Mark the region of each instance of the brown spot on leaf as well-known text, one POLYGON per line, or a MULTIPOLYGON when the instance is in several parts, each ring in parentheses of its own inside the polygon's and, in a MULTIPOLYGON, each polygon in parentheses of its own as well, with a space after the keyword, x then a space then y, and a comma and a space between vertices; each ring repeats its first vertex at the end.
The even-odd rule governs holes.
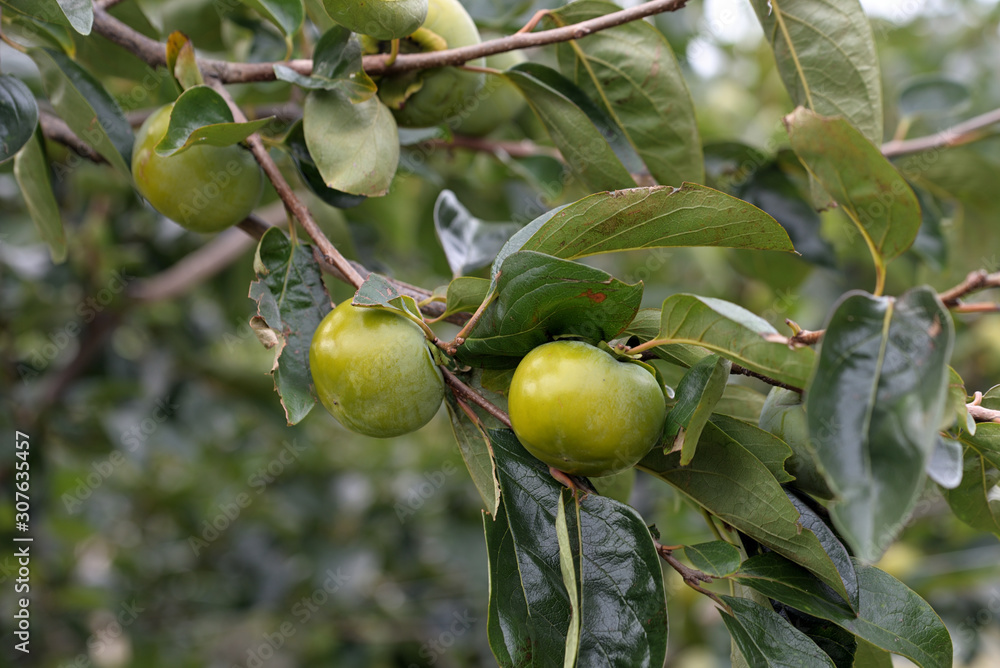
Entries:
POLYGON ((606 293, 600 292, 595 292, 588 288, 584 293, 583 291, 580 296, 586 297, 596 304, 603 302, 607 297, 606 293))

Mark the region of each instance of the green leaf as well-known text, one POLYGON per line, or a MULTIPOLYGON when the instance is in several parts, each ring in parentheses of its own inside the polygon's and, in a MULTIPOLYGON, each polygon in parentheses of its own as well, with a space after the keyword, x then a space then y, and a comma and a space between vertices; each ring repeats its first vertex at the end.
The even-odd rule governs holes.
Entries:
POLYGON ((80 34, 85 36, 90 34, 93 22, 93 6, 91 0, 1 0, 0 5, 11 7, 22 13, 47 22, 71 27, 80 34))
MULTIPOLYGON (((659 184, 678 185, 686 181, 703 182, 704 169, 700 139, 693 104, 679 64, 663 33, 646 21, 634 21, 558 46, 558 57, 562 73, 577 85, 604 109, 622 131, 659 184)), ((608 2, 584 0, 571 3, 548 14, 546 19, 560 26, 577 23, 619 10, 618 6, 608 2)))
POLYGON ((257 249, 254 264, 257 280, 251 283, 249 297, 257 302, 257 314, 252 317, 250 324, 266 347, 275 349, 275 358, 271 373, 290 426, 296 424, 306 416, 316 403, 309 365, 309 349, 314 331, 331 308, 330 298, 323 283, 321 273, 308 246, 293 243, 280 228, 271 228, 262 236, 257 249))
POLYGON ((38 108, 33 94, 26 84, 11 75, 0 75, 0 163, 9 159, 28 143, 33 135, 38 122, 38 108))
POLYGON ((302 25, 305 14, 302 0, 239 0, 244 4, 255 10, 277 27, 285 37, 290 37, 296 33, 302 25))
POLYGON ((663 302, 660 330, 656 338, 664 343, 696 345, 709 349, 747 368, 779 381, 798 387, 805 387, 815 361, 815 354, 811 348, 793 349, 781 342, 768 340, 765 335, 777 333, 771 325, 756 315, 734 304, 717 299, 677 293, 663 302))
POLYGON ((485 299, 490 295, 490 280, 474 277, 459 277, 452 280, 444 290, 445 298, 445 311, 434 320, 436 321, 444 319, 453 314, 463 312, 475 312, 485 299))
POLYGON ((717 414, 711 415, 711 422, 728 436, 741 445, 765 465, 779 483, 791 482, 795 478, 785 470, 785 462, 792 454, 792 449, 780 439, 768 432, 756 426, 730 416, 717 414))
POLYGON ((684 547, 685 554, 693 566, 701 571, 718 578, 729 576, 737 571, 740 567, 741 554, 738 548, 728 542, 719 540, 684 547))
POLYGON ((45 48, 30 48, 28 53, 38 66, 48 98, 58 114, 77 136, 124 174, 130 176, 129 166, 134 138, 131 128, 120 107, 97 79, 61 52, 45 48))
POLYGON ((868 18, 857 0, 751 0, 774 54, 782 80, 794 103, 808 108, 820 114, 843 116, 875 145, 881 144, 883 137, 883 112, 882 89, 876 46, 868 18))
MULTIPOLYGON (((779 603, 775 606, 776 612, 787 620, 797 629, 809 637, 822 650, 828 655, 837 668, 855 668, 855 658, 858 652, 859 639, 855 636, 829 621, 815 617, 779 603)), ((858 667, 866 665, 860 663, 858 667)))
POLYGON ((193 146, 202 145, 224 147, 239 143, 270 122, 274 116, 241 123, 234 122, 232 113, 224 99, 213 89, 204 85, 198 85, 185 90, 176 101, 170 113, 170 120, 167 132, 155 148, 157 155, 166 156, 178 154, 193 146))
POLYGON ((483 514, 484 529, 489 560, 489 584, 490 588, 488 610, 487 633, 490 646, 499 665, 503 668, 526 668, 532 665, 532 658, 537 646, 529 634, 530 621, 525 593, 521 587, 513 584, 520 581, 518 558, 514 546, 514 539, 502 500, 493 519, 483 514))
POLYGON ((56 263, 62 263, 68 255, 65 234, 58 205, 52 189, 51 177, 44 147, 44 138, 39 127, 28 141, 14 156, 13 171, 30 216, 43 240, 48 244, 52 260, 56 263))
POLYGON ((891 658, 891 653, 876 646, 860 638, 857 638, 857 648, 855 654, 853 668, 893 668, 893 662, 891 658))
POLYGON ((879 558, 902 527, 919 495, 945 404, 948 377, 947 370, 954 335, 951 317, 932 290, 921 286, 897 298, 875 298, 861 292, 848 293, 837 305, 827 324, 819 358, 806 404, 810 438, 833 492, 840 498, 832 508, 832 519, 856 555, 868 563, 879 558))
POLYGON ((729 606, 732 614, 722 612, 722 619, 747 663, 752 668, 795 668, 827 666, 833 668, 833 662, 811 639, 769 608, 750 600, 728 596, 722 596, 723 601, 729 606))
POLYGON ((742 584, 805 613, 826 619, 831 616, 854 615, 853 610, 843 599, 805 569, 773 552, 749 557, 740 567, 734 578, 742 584))
POLYGON ((572 496, 571 490, 563 489, 560 494, 555 526, 559 550, 559 563, 564 585, 570 602, 571 612, 570 624, 566 638, 563 668, 574 668, 579 657, 581 628, 581 604, 580 591, 583 583, 578 580, 582 573, 581 552, 579 548, 581 538, 577 532, 572 543, 571 542, 566 512, 567 502, 574 508, 574 526, 578 532, 580 526, 579 505, 572 496), (567 492, 570 498, 567 500, 567 492))
POLYGON ((900 92, 898 106, 900 115, 907 117, 940 117, 956 113, 965 109, 971 100, 971 90, 961 82, 936 75, 918 77, 909 81, 900 92))
POLYGON ((425 329, 423 318, 415 299, 408 295, 402 295, 389 280, 378 274, 370 273, 353 297, 352 304, 360 307, 383 308, 392 310, 408 318, 425 329))
MULTIPOLYGON (((166 64, 167 68, 182 91, 197 86, 204 85, 204 79, 199 67, 193 45, 188 36, 179 31, 173 31, 168 37, 166 44, 166 64)), ((227 120, 232 121, 231 113, 227 120)))
POLYGON ((813 531, 802 525, 800 514, 775 479, 760 461, 710 422, 704 428, 696 454, 688 466, 680 466, 680 453, 666 455, 657 447, 636 466, 669 483, 715 516, 764 545, 809 569, 847 599, 848 593, 835 564, 813 531))
POLYGON ((451 392, 445 392, 445 399, 453 431, 461 453, 476 488, 483 500, 487 511, 492 515, 497 516, 500 500, 500 493, 491 446, 482 425, 474 421, 451 392))
POLYGON ((963 467, 961 483, 955 488, 943 493, 954 514, 963 522, 978 530, 991 532, 1000 537, 1000 424, 992 423, 978 424, 974 437, 963 431, 959 439, 963 449, 963 467))
POLYGON ((485 222, 473 216, 460 202, 454 192, 444 189, 438 196, 434 209, 434 223, 436 232, 454 276, 458 277, 490 264, 508 240, 521 226, 516 223, 485 222))
POLYGON ((423 24, 428 14, 428 0, 398 0, 371 2, 359 2, 355 0, 323 0, 323 5, 331 18, 354 31, 360 34, 368 35, 378 40, 389 40, 407 37, 423 24))
POLYGON ((287 133, 282 143, 290 155, 304 184, 325 203, 336 208, 343 209, 352 208, 359 205, 368 198, 361 195, 352 195, 327 187, 307 147, 303 129, 303 124, 300 119, 294 123, 287 133))
MULTIPOLYGON (((52 47, 63 52, 72 57, 76 56, 77 49, 73 37, 74 32, 70 27, 46 22, 30 16, 12 11, 6 11, 2 17, 8 34, 27 46, 52 47)), ((0 7, 5 6, 4 0, 0 0, 0 7)))
POLYGON ((680 188, 663 187, 638 188, 610 193, 598 193, 582 199, 552 214, 526 237, 515 237, 521 250, 532 250, 570 259, 602 253, 647 248, 694 246, 714 246, 789 251, 793 248, 784 229, 767 214, 741 200, 700 185, 686 184, 680 188))
MULTIPOLYGON (((662 666, 666 655, 667 617, 660 561, 645 523, 631 508, 600 495, 590 494, 579 501, 579 523, 567 512, 568 532, 571 544, 577 535, 579 542, 573 561, 581 563, 581 634, 578 665, 662 666)), ((555 523, 563 487, 552 478, 546 467, 524 450, 511 431, 497 430, 489 433, 495 452, 501 488, 519 567, 520 579, 507 579, 504 586, 522 589, 528 605, 528 634, 532 642, 532 656, 538 666, 556 662, 565 653, 565 642, 570 621, 570 603, 560 568, 560 553, 555 523)))
MULTIPOLYGON (((692 367, 711 352, 699 346, 684 344, 664 344, 649 350, 659 358, 686 368, 692 367)), ((642 343, 656 339, 660 329, 662 313, 661 309, 651 308, 646 308, 640 310, 625 330, 626 335, 637 337, 642 343)))
POLYGON ((879 272, 881 286, 885 264, 905 251, 915 240, 922 222, 919 204, 913 191, 897 170, 881 153, 879 148, 842 118, 824 117, 800 107, 784 119, 793 150, 809 171, 836 201, 854 224, 869 248, 879 272))
POLYGON ((356 104, 338 91, 313 91, 307 97, 304 110, 304 132, 306 144, 327 187, 355 195, 382 196, 388 191, 399 161, 399 146, 396 123, 387 107, 375 97, 356 104))
MULTIPOLYGON (((765 395, 757 390, 748 386, 730 384, 726 388, 722 398, 716 407, 716 414, 727 416, 748 423, 757 423, 766 399, 765 395)), ((777 474, 776 477, 783 477, 777 474)), ((764 463, 770 467, 769 463, 764 463)))
POLYGON ((972 434, 975 434, 976 424, 969 414, 967 404, 969 399, 963 378, 949 365, 949 374, 947 402, 940 429, 946 430, 956 425, 972 434))
POLYGON ((723 392, 728 382, 731 362, 716 355, 710 355, 697 362, 684 376, 676 388, 675 397, 675 404, 667 416, 664 431, 664 437, 668 451, 681 451, 681 466, 687 465, 694 456, 701 433, 723 392))
POLYGON ((363 69, 362 48, 357 36, 341 26, 334 26, 322 36, 316 46, 313 56, 313 69, 310 75, 303 75, 284 65, 276 64, 274 70, 277 78, 311 90, 338 90, 343 93, 354 103, 364 102, 374 96, 377 90, 377 86, 363 69))
POLYGON ((634 318, 642 298, 642 284, 625 284, 601 270, 534 252, 522 251, 511 255, 504 261, 497 284, 497 296, 486 308, 458 351, 459 360, 467 364, 492 368, 512 367, 533 348, 559 336, 572 336, 596 343, 614 338, 634 318))
POLYGON ((603 116, 590 100, 570 82, 553 70, 537 64, 524 63, 502 74, 521 91, 530 106, 546 128, 555 145, 559 148, 571 169, 587 187, 593 190, 612 190, 635 187, 636 183, 614 149, 622 145, 611 125, 600 120, 595 123, 594 116, 603 116))
POLYGON ((939 436, 936 442, 931 456, 927 463, 926 472, 929 478, 945 489, 950 490, 959 486, 963 477, 963 447, 961 443, 952 439, 939 436))

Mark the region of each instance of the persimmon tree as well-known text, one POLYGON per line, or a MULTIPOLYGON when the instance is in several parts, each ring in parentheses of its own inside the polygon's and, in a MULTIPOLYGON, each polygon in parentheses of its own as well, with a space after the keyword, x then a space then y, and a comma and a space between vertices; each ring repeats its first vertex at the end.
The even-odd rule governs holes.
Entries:
MULTIPOLYGON (((1 0, 4 43, 33 59, 44 86, 36 91, 12 75, 0 76, 0 161, 11 161, 25 204, 55 262, 64 261, 70 244, 48 154, 61 149, 128 179, 144 179, 132 163, 134 133, 144 114, 125 114, 109 83, 131 75, 91 68, 77 42, 108 41, 152 75, 138 82, 151 104, 173 103, 165 131, 143 150, 166 162, 211 146, 252 154, 287 214, 287 226, 250 214, 238 227, 258 240, 247 317, 262 343, 274 350, 273 384, 290 426, 301 422, 318 404, 309 352, 317 328, 333 307, 324 276, 351 286, 353 310, 385 311, 416 325, 445 385, 445 405, 459 449, 484 506, 483 525, 489 557, 488 641, 501 666, 661 666, 667 653, 668 621, 661 565, 675 569, 692 589, 714 601, 732 638, 734 666, 889 666, 892 653, 927 668, 952 665, 952 639, 934 608, 875 564, 907 525, 925 485, 939 486, 957 521, 1000 536, 1000 387, 967 387, 951 363, 957 321, 998 311, 996 303, 972 296, 1000 285, 1000 273, 972 265, 955 287, 908 283, 892 264, 917 246, 924 249, 952 196, 930 167, 943 149, 983 139, 1000 114, 994 111, 926 136, 910 137, 908 124, 885 141, 883 89, 875 37, 858 1, 751 0, 790 100, 781 142, 766 152, 739 143, 703 145, 684 73, 665 35, 649 17, 685 11, 686 0, 656 0, 624 8, 602 0, 581 0, 540 12, 518 32, 483 39, 454 3, 392 2, 367 17, 334 0, 246 0, 225 9, 262 25, 284 58, 221 60, 167 20, 157 29, 130 3, 1 0), (559 193, 527 225, 479 220, 449 189, 440 191, 433 223, 454 276, 447 285, 413 286, 344 256, 317 222, 314 207, 348 208, 389 193, 400 170, 435 175, 426 147, 487 152, 501 160, 541 158, 558 166, 559 193), (511 428, 506 397, 518 363, 535 349, 556 340, 582 341, 614 364, 637 365, 663 389, 667 411, 654 445, 634 466, 601 464, 615 479, 574 477, 529 455, 511 428), (843 247, 869 257, 871 285, 844 293, 821 321, 774 323, 730 300, 681 292, 650 302, 642 281, 622 280, 584 258, 626 251, 687 247, 739 249, 780 271, 788 256, 835 272, 829 226, 843 247), (619 492, 636 470, 675 488, 700 511, 717 540, 694 545, 674 544, 669 526, 650 526, 619 492), (739 392, 736 376, 748 376, 774 388, 766 404, 739 392)), ((167 180, 135 184, 154 203, 180 197, 192 222, 240 179, 222 163, 182 194, 167 180)), ((620 387, 604 401, 583 373, 565 379, 579 419, 604 414, 605 438, 625 440, 631 428, 607 413, 609 406, 630 404, 620 387)), ((912 118, 952 95, 945 83, 930 83, 907 98, 912 118)), ((523 164, 518 172, 537 187, 547 178, 539 162, 523 164)), ((361 378, 379 353, 356 339, 361 378)), ((365 411, 362 393, 334 411, 365 411)), ((332 379, 350 362, 337 357, 332 379)))

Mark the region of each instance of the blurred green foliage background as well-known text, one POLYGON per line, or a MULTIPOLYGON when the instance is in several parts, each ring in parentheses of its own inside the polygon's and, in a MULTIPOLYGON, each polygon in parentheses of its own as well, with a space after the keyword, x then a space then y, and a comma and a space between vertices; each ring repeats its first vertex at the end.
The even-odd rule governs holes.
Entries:
MULTIPOLYGON (((290 429, 267 374, 273 358, 250 331, 253 244, 245 243, 219 271, 166 300, 134 300, 149 281, 207 243, 144 207, 124 178, 49 144, 71 250, 67 263, 53 267, 24 209, 8 163, 0 167, 0 451, 0 516, 5 529, 13 524, 13 430, 30 433, 32 477, 32 656, 16 657, 7 641, 1 651, 15 665, 174 668, 190 666, 494 666, 486 641, 487 573, 480 500, 464 469, 443 410, 426 429, 384 442, 350 434, 320 409, 290 429)), ((434 235, 431 210, 438 192, 449 187, 474 214, 486 220, 527 222, 548 208, 588 194, 551 157, 512 158, 439 147, 408 147, 391 194, 344 212, 309 201, 332 240, 371 269, 431 288, 448 283, 450 271, 434 235)), ((889 135, 923 136, 1000 105, 1000 6, 991 1, 870 3, 881 56, 889 135), (932 113, 908 114, 898 99, 918 77, 946 77, 964 90, 932 113)), ((679 290, 734 300, 780 326, 786 317, 815 330, 840 293, 874 284, 866 248, 848 244, 845 221, 836 212, 824 214, 823 231, 833 251, 829 268, 812 266, 799 259, 712 249, 637 252, 594 260, 623 280, 646 282, 646 307, 679 290)), ((748 4, 715 0, 655 18, 686 68, 705 144, 739 141, 772 153, 786 144, 779 118, 791 107, 748 4)), ((912 522, 880 564, 926 597, 948 623, 959 653, 956 665, 995 666, 1000 662, 1000 549, 995 538, 960 526, 934 489, 929 488, 912 522)), ((895 294, 919 282, 948 288, 974 269, 1000 270, 999 202, 1000 143, 992 136, 972 145, 925 155, 916 182, 939 198, 918 248, 892 266, 887 292, 895 294)), ((272 28, 236 2, 144 0, 120 4, 114 13, 154 37, 182 28, 205 53, 234 59, 269 60, 283 58, 284 45, 272 28)), ((710 602, 688 590, 668 571, 671 620, 670 666, 692 668, 729 665, 729 639, 710 602)), ((102 77, 130 113, 168 101, 169 89, 137 60, 102 39, 75 39, 79 61, 102 77)), ((972 392, 1000 383, 1000 316, 959 316, 954 364, 972 392)), ((712 539, 699 514, 667 486, 639 475, 630 501, 670 544, 712 539)), ((513 32, 537 9, 560 2, 468 0, 465 4, 486 30, 513 32)), ((0 611, 9 623, 16 569, 7 534, 0 549, 0 611)), ((286 84, 241 86, 240 102, 249 107, 287 100, 286 84)), ((31 62, 3 46, 2 67, 40 90, 31 62)), ((528 113, 496 136, 547 140, 528 113)), ((336 302, 349 296, 343 285, 329 285, 336 302)), ((747 380, 745 397, 756 397, 763 388, 747 380)))

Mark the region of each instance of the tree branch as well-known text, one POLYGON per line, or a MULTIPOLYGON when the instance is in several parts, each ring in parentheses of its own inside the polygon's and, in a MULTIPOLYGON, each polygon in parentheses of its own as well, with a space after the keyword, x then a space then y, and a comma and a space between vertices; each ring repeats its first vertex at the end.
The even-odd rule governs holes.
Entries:
POLYGON ((493 140, 484 138, 459 135, 454 135, 450 140, 442 139, 433 139, 421 144, 430 147, 457 148, 465 148, 473 151, 491 153, 503 152, 514 158, 546 156, 565 162, 561 152, 554 147, 542 146, 530 140, 493 140))
POLYGON ((477 405, 503 424, 509 429, 513 428, 508 414, 496 406, 472 388, 467 385, 453 373, 447 369, 440 367, 445 381, 450 387, 455 396, 461 399, 467 400, 477 405))
POLYGON ((671 546, 665 546, 655 541, 654 542, 658 555, 679 574, 688 586, 710 598, 725 610, 729 610, 729 606, 724 603, 718 595, 702 587, 699 583, 709 583, 714 581, 714 577, 696 569, 687 566, 674 557, 672 553, 676 548, 671 546))
POLYGON ((81 140, 62 119, 43 110, 39 115, 39 121, 44 137, 66 146, 82 157, 95 163, 104 163, 108 162, 90 146, 81 140))
MULTIPOLYGON (((568 26, 532 33, 519 33, 471 46, 426 53, 398 55, 390 66, 390 54, 365 56, 363 62, 364 70, 373 76, 446 66, 457 66, 478 58, 499 53, 579 39, 600 31, 661 13, 676 11, 684 7, 688 0, 654 0, 640 5, 568 26)), ((154 67, 165 65, 166 46, 141 34, 115 18, 98 5, 94 12, 94 31, 127 50, 154 67)), ((238 63, 200 58, 198 62, 205 77, 214 77, 226 83, 241 83, 275 80, 273 65, 281 64, 307 76, 312 70, 312 61, 303 59, 273 63, 238 63)))
POLYGON ((945 306, 952 307, 959 305, 961 297, 977 291, 996 287, 1000 287, 1000 271, 990 274, 986 270, 980 269, 969 274, 963 282, 956 286, 939 294, 939 297, 945 306))
POLYGON ((995 109, 984 114, 974 117, 956 125, 929 136, 905 140, 895 140, 887 142, 882 146, 882 153, 887 157, 892 157, 940 148, 954 147, 975 141, 981 137, 985 128, 1000 122, 1000 109, 995 109))
POLYGON ((730 373, 734 375, 742 375, 758 379, 770 385, 803 394, 805 390, 782 382, 746 368, 738 364, 732 363, 730 373))

